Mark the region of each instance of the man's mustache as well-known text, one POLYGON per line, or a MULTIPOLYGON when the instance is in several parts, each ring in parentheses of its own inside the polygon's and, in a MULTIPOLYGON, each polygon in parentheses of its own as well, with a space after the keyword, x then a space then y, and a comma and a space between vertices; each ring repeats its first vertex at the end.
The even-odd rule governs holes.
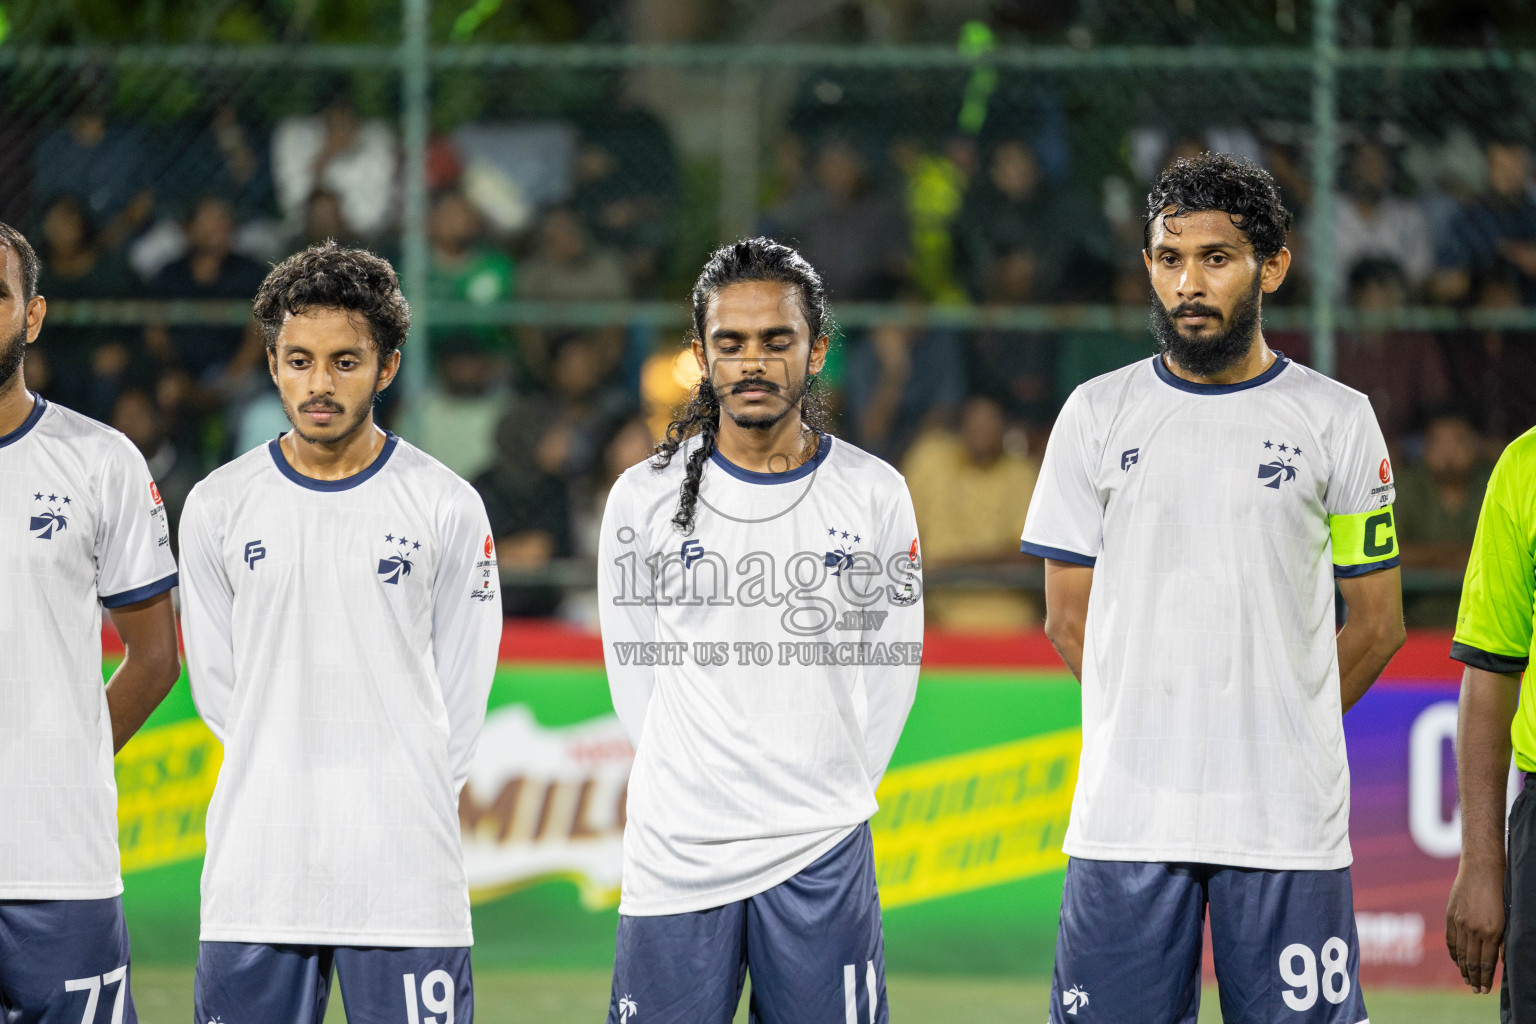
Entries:
POLYGON ((311 399, 300 404, 297 408, 299 412, 323 411, 327 412, 340 413, 344 411, 342 407, 328 399, 311 399))
POLYGON ((1194 315, 1210 316, 1218 320, 1224 319, 1220 312, 1214 308, 1197 303, 1183 303, 1168 312, 1170 317, 1176 319, 1181 316, 1194 315))

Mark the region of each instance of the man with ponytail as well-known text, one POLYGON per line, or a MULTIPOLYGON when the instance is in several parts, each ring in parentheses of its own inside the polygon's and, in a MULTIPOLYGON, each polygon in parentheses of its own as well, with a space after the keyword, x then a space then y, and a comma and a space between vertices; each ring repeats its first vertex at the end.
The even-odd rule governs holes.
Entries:
POLYGON ((877 808, 875 795, 915 695, 922 634, 920 550, 910 495, 896 469, 830 434, 816 384, 833 330, 822 280, 792 248, 756 237, 724 246, 712 255, 694 287, 692 349, 703 377, 651 458, 625 471, 607 498, 599 554, 600 615, 613 704, 636 750, 628 797, 620 919, 609 1018, 610 1024, 725 1024, 733 1018, 747 973, 752 977, 753 1019, 765 1022, 885 1022, 883 943, 868 820, 877 808))

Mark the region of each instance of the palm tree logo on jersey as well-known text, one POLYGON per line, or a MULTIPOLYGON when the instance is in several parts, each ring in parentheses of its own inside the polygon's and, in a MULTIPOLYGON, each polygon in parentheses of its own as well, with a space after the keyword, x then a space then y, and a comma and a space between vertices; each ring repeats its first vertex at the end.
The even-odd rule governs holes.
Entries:
POLYGON ((638 1010, 637 1005, 630 996, 627 994, 619 1000, 618 1005, 619 1018, 620 1024, 626 1024, 631 1016, 638 1016, 638 1010))
POLYGON ((412 542, 402 535, 398 539, 391 533, 385 536, 386 544, 398 544, 400 549, 396 554, 379 560, 377 571, 384 583, 398 585, 402 577, 410 575, 414 565, 407 555, 407 550, 420 549, 420 541, 412 542))
POLYGON ((1264 449, 1272 451, 1278 447, 1282 457, 1276 457, 1258 467, 1257 479, 1269 481, 1262 486, 1272 489, 1279 489, 1283 483, 1295 480, 1298 470, 1285 455, 1299 457, 1303 450, 1298 446, 1291 446, 1282 442, 1277 445, 1267 439, 1263 444, 1264 449))
POLYGON ((1075 1015, 1083 1008, 1089 1006, 1089 993, 1075 985, 1062 994, 1063 1005, 1067 1013, 1075 1015))
POLYGON ((71 500, 68 495, 49 494, 45 496, 41 491, 34 494, 35 502, 45 502, 47 507, 41 514, 32 515, 29 520, 29 528, 38 539, 50 540, 56 531, 62 532, 68 528, 68 517, 56 505, 70 505, 71 500))

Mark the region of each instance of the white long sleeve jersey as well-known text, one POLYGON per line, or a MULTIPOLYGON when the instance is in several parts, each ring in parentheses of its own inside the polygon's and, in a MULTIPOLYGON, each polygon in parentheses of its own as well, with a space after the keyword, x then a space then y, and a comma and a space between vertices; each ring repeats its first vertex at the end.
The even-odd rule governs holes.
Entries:
POLYGON ((600 616, 608 677, 615 708, 636 749, 628 793, 620 914, 639 916, 674 914, 720 906, 761 892, 798 873, 876 811, 875 793, 914 699, 921 653, 922 615, 920 555, 913 507, 903 478, 888 464, 841 440, 824 435, 815 458, 783 474, 753 472, 733 465, 717 452, 704 464, 694 529, 684 537, 672 524, 694 438, 660 471, 645 462, 626 470, 611 491, 604 514, 599 555, 600 616))
POLYGON ((38 397, 22 426, 0 438, 0 899, 99 899, 120 894, 112 731, 101 668, 101 609, 132 605, 163 593, 177 584, 165 510, 142 456, 121 432, 38 397))
POLYGON ((207 852, 202 881, 202 940, 400 946, 465 946, 473 940, 456 805, 483 724, 501 628, 495 553, 483 505, 473 488, 428 456, 390 434, 380 455, 364 471, 339 481, 317 481, 293 471, 275 440, 220 468, 191 491, 181 521, 182 624, 194 700, 204 721, 224 744, 225 756, 207 818, 207 852))

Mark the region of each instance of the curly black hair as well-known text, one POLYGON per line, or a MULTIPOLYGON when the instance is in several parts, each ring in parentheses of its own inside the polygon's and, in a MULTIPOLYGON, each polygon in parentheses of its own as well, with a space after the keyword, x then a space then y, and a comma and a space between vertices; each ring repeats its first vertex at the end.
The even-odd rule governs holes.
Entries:
POLYGON ((405 342, 411 322, 411 310, 401 291, 395 271, 388 261, 366 250, 339 246, 332 240, 314 244, 277 264, 264 280, 254 300, 254 316, 263 333, 268 350, 275 349, 277 337, 286 317, 315 309, 339 309, 363 316, 382 363, 405 342))
POLYGON ((1283 205, 1278 187, 1270 173, 1245 159, 1222 153, 1204 152, 1192 158, 1181 158, 1165 169, 1148 193, 1146 219, 1144 227, 1144 246, 1150 248, 1152 225, 1161 216, 1180 216, 1193 212, 1215 210, 1227 213, 1252 244, 1256 255, 1261 262, 1280 252, 1293 222, 1293 214, 1283 205))
MULTIPOLYGON (((711 254, 692 290, 693 339, 703 341, 709 301, 725 286, 746 281, 778 281, 794 288, 807 321, 812 341, 832 334, 834 327, 822 277, 797 250, 767 238, 757 236, 721 246, 711 254)), ((703 469, 715 447, 721 409, 717 392, 707 373, 697 384, 679 418, 671 423, 653 453, 652 467, 658 470, 667 466, 688 438, 699 432, 703 442, 689 454, 679 505, 671 523, 685 535, 692 532, 703 469)), ((819 436, 828 432, 831 417, 816 387, 816 375, 811 374, 800 404, 801 421, 819 436)))

